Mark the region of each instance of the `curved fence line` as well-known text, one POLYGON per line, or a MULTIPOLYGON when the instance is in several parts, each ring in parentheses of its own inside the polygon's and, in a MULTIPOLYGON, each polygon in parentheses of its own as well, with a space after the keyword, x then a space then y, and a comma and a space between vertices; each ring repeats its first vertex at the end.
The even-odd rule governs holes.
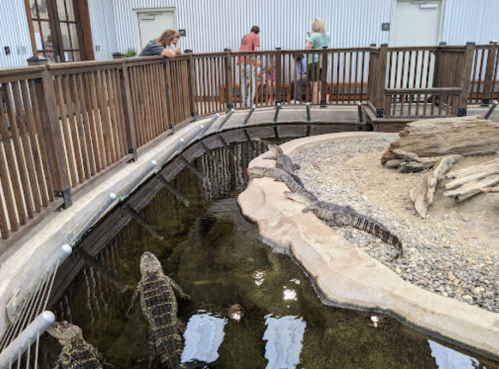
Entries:
MULTIPOLYGON (((122 55, 115 55, 115 60, 50 64, 43 58, 29 58, 31 67, 0 69, 0 90, 3 102, 0 106, 0 236, 14 242, 20 233, 38 222, 61 205, 65 208, 72 205, 72 197, 117 164, 136 159, 140 149, 162 137, 173 133, 175 128, 204 116, 237 109, 293 105, 311 102, 323 106, 363 104, 378 119, 416 118, 465 115, 468 103, 488 104, 499 95, 499 60, 497 43, 479 46, 469 43, 463 46, 390 47, 386 45, 357 48, 306 50, 272 50, 245 52, 228 50, 215 53, 194 54, 190 51, 173 59, 158 57, 126 58, 122 55)), ((0 254, 8 247, 7 241, 0 241, 0 254)))

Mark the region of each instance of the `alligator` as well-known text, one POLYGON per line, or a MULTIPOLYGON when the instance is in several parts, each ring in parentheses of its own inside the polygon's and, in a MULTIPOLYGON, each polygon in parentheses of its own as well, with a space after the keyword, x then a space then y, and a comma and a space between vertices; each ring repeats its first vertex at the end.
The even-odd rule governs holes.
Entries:
POLYGON ((288 155, 284 154, 283 150, 277 145, 273 145, 269 144, 267 146, 269 150, 273 152, 275 156, 263 158, 266 160, 276 160, 276 168, 281 169, 292 175, 295 180, 303 187, 303 184, 301 180, 294 172, 298 169, 300 169, 300 165, 296 163, 293 163, 292 159, 288 155))
POLYGON ((47 332, 59 341, 63 348, 58 357, 54 369, 58 369, 60 366, 63 369, 102 369, 104 364, 106 364, 102 355, 95 347, 84 340, 81 328, 66 321, 54 322, 47 332))
POLYGON ((177 316, 178 307, 175 292, 181 299, 191 299, 188 295, 184 293, 180 286, 175 283, 172 279, 164 274, 161 264, 153 253, 146 251, 141 257, 140 266, 141 278, 132 297, 131 306, 127 313, 127 316, 134 305, 137 298, 140 293, 140 303, 142 312, 149 325, 148 329, 149 345, 151 351, 149 367, 155 357, 159 357, 162 365, 166 365, 169 369, 176 369, 180 367, 183 348, 182 334, 185 330, 184 326, 177 316))
POLYGON ((248 169, 248 172, 251 178, 260 178, 265 176, 274 178, 276 182, 277 181, 283 182, 290 190, 296 193, 299 193, 311 201, 317 201, 317 198, 315 196, 304 189, 303 185, 300 185, 292 175, 285 171, 281 169, 275 168, 270 168, 254 166, 248 169))
POLYGON ((402 244, 398 238, 390 232, 387 228, 377 221, 358 213, 351 206, 342 206, 335 204, 317 200, 313 200, 309 197, 305 196, 301 193, 285 192, 285 195, 289 198, 306 205, 302 212, 312 211, 315 215, 321 219, 331 223, 336 226, 350 226, 367 232, 376 236, 385 242, 395 247, 399 254, 393 258, 396 259, 403 256, 403 248, 402 244))

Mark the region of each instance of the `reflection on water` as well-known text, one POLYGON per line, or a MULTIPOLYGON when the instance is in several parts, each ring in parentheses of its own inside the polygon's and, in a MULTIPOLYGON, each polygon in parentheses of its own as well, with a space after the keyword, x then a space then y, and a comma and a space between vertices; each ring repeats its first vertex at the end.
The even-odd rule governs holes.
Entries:
POLYGON ((486 369, 486 367, 481 365, 479 361, 476 359, 448 348, 438 343, 428 339, 428 343, 431 349, 432 354, 439 369, 472 369, 481 368, 486 369))
POLYGON ((291 316, 286 316, 279 318, 275 318, 270 314, 266 316, 265 324, 268 326, 262 339, 268 342, 265 347, 265 358, 269 361, 265 369, 279 369, 283 368, 292 369, 296 368, 300 361, 300 355, 303 346, 302 342, 306 326, 306 324, 301 317, 291 316))
POLYGON ((194 315, 190 318, 184 335, 185 345, 182 357, 182 363, 193 362, 211 363, 217 360, 219 356, 218 350, 224 339, 224 327, 227 323, 227 319, 214 316, 209 313, 203 313, 201 312, 194 315))
MULTIPOLYGON (((139 260, 144 251, 152 251, 161 262, 165 273, 176 281, 192 298, 191 302, 179 301, 179 319, 186 324, 184 362, 216 369, 315 368, 369 369, 403 368, 438 368, 441 364, 426 336, 388 317, 379 316, 374 329, 371 314, 329 307, 321 303, 309 279, 288 255, 275 253, 270 247, 262 243, 256 226, 243 217, 236 203, 236 196, 245 186, 245 172, 250 160, 265 150, 265 142, 251 143, 243 142, 233 146, 234 157, 225 150, 211 147, 216 158, 204 156, 189 161, 207 178, 203 181, 192 171, 176 162, 161 174, 191 203, 188 208, 157 181, 153 179, 128 200, 128 204, 162 235, 162 239, 155 237, 124 210, 119 207, 78 246, 85 254, 76 252, 61 268, 53 290, 52 307, 58 319, 65 319, 81 327, 86 340, 95 346, 115 368, 149 369, 149 354, 147 342, 147 325, 138 306, 126 317, 133 289, 140 279, 139 260)), ((42 340, 42 369, 51 369, 62 347, 49 337, 42 340)), ((475 356, 490 369, 499 368, 495 362, 475 356)), ((469 363, 469 357, 459 353, 456 360, 460 363, 469 363)))

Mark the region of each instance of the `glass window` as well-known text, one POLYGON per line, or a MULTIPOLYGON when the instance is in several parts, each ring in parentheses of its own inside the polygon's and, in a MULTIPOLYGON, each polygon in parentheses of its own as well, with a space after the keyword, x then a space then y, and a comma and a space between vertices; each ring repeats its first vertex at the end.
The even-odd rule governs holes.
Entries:
POLYGON ((70 34, 72 46, 73 49, 79 49, 78 35, 77 31, 77 27, 75 23, 71 23, 69 24, 70 28, 70 34))

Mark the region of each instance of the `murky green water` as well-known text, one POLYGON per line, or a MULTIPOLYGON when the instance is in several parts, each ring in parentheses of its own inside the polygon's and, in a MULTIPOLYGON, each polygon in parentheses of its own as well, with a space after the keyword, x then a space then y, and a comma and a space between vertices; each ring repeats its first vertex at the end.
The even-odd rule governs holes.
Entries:
MULTIPOLYGON (((321 303, 308 278, 289 255, 274 253, 271 248, 260 241, 256 226, 248 222, 241 214, 236 202, 237 195, 245 188, 245 169, 252 158, 264 151, 266 140, 275 140, 275 133, 270 127, 247 133, 263 139, 250 144, 240 132, 226 133, 225 140, 238 142, 231 146, 234 156, 225 148, 217 148, 215 136, 206 142, 213 150, 214 157, 203 155, 197 144, 185 151, 185 158, 196 158, 192 162, 206 180, 202 180, 191 170, 182 167, 178 159, 161 173, 191 202, 188 209, 154 178, 127 201, 157 232, 151 233, 121 208, 115 210, 85 238, 73 256, 62 266, 54 288, 52 303, 57 318, 70 321, 83 329, 85 339, 94 345, 115 368, 148 368, 147 327, 138 303, 130 315, 126 316, 133 290, 140 279, 139 258, 144 251, 151 251, 160 259, 166 274, 174 279, 193 300, 189 302, 179 301, 179 317, 187 325, 186 352, 198 351, 197 355, 212 360, 206 367, 239 369, 276 368, 482 368, 499 368, 497 364, 479 356, 449 348, 391 318, 381 316, 376 328, 370 314, 329 307, 321 303), (229 318, 233 304, 238 304, 245 310, 239 322, 229 318), (445 366, 443 362, 452 362, 459 366, 445 366), (192 343, 201 338, 198 348, 192 343), (163 239, 155 237, 159 233, 163 239)), ((53 338, 45 337, 42 343, 42 368, 51 368, 61 347, 53 338)), ((279 141, 304 134, 302 127, 279 130, 279 141)))

